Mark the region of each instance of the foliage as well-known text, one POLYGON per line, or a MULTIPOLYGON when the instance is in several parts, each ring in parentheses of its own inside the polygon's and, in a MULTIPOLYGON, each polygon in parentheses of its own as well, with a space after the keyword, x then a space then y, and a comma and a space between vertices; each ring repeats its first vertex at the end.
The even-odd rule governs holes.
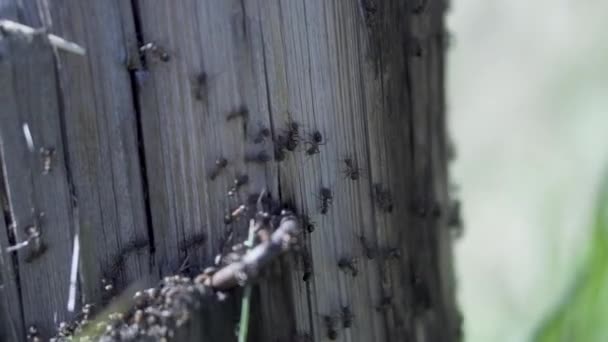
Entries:
POLYGON ((599 195, 593 224, 589 250, 580 273, 576 280, 572 289, 548 320, 540 326, 533 341, 542 342, 551 342, 572 341, 583 342, 608 341, 608 325, 606 321, 608 317, 608 177, 605 177, 599 195))

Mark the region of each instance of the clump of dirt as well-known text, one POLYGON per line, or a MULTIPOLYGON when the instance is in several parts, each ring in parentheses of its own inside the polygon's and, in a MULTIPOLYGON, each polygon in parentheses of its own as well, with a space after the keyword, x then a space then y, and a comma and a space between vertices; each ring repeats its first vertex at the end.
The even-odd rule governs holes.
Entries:
POLYGON ((78 341, 96 341, 107 342, 130 341, 167 341, 174 337, 177 329, 187 323, 193 314, 209 301, 217 299, 217 294, 209 287, 203 284, 206 278, 204 274, 194 279, 179 275, 167 277, 162 280, 159 286, 136 292, 132 299, 132 304, 127 312, 112 312, 103 317, 93 320, 89 320, 90 306, 85 306, 80 319, 70 324, 62 324, 59 328, 58 336, 50 340, 55 342, 78 341))

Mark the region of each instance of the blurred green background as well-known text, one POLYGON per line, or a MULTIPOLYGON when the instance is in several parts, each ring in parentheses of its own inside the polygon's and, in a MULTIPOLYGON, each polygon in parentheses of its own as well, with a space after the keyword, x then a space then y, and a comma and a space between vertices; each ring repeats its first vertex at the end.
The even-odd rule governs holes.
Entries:
POLYGON ((608 29, 608 0, 506 1, 453 0, 448 18, 448 26, 453 35, 448 57, 448 105, 451 133, 457 149, 457 159, 452 167, 452 178, 459 187, 458 194, 463 203, 465 235, 456 242, 456 255, 459 301, 465 317, 465 341, 608 341, 608 239, 602 213, 602 176, 608 164, 608 29))

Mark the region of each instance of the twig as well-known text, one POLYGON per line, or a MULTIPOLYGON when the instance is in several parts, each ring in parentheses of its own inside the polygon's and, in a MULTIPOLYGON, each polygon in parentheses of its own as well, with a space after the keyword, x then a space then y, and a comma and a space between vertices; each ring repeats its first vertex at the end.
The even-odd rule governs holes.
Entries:
MULTIPOLYGON (((36 35, 44 32, 43 30, 30 27, 10 20, 2 19, 0 22, 0 33, 7 35, 20 35, 30 40, 36 35)), ((58 36, 51 34, 46 34, 47 37, 51 46, 61 50, 83 56, 86 54, 86 50, 75 43, 66 40, 58 36)))
POLYGON ((282 218, 279 226, 272 234, 269 240, 263 241, 245 254, 241 260, 228 265, 216 272, 205 281, 205 285, 209 286, 216 290, 227 290, 248 282, 259 274, 260 269, 281 254, 291 249, 297 241, 297 236, 300 230, 297 218, 290 214, 288 214, 282 218))

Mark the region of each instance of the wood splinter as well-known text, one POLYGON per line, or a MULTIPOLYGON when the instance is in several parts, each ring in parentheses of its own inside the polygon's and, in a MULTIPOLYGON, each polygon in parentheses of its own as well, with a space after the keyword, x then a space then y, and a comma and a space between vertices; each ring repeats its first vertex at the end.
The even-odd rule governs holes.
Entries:
MULTIPOLYGON (((10 35, 23 37, 30 41, 37 35, 45 33, 45 29, 35 29, 29 26, 18 23, 10 20, 2 19, 0 22, 0 34, 8 36, 10 35)), ((60 50, 83 56, 86 54, 86 50, 77 44, 66 40, 58 36, 51 34, 46 34, 50 45, 60 50)))

